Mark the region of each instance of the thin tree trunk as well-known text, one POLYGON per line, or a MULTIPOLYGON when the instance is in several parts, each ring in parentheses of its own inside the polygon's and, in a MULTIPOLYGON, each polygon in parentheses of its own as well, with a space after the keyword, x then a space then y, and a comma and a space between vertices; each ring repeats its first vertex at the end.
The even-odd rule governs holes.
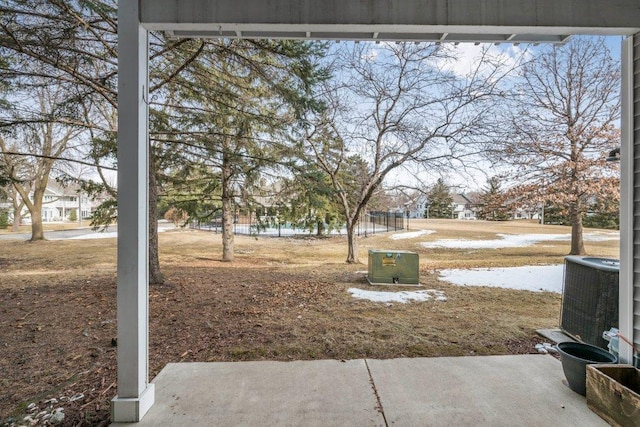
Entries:
POLYGON ((324 223, 324 221, 320 221, 317 221, 317 234, 315 234, 319 237, 324 235, 325 228, 324 223))
POLYGON ((355 235, 355 222, 347 220, 347 229, 348 249, 348 253, 346 263, 352 264, 359 263, 358 251, 357 238, 355 235))
POLYGON ((153 154, 149 152, 149 193, 148 197, 149 231, 149 284, 161 285, 165 283, 166 279, 162 273, 160 268, 159 259, 158 225, 157 213, 158 191, 157 184, 155 158, 153 154))
POLYGON ((575 208, 571 208, 571 222, 572 226, 571 241, 571 248, 570 255, 585 255, 586 253, 584 246, 583 235, 583 231, 582 216, 579 209, 575 208))
POLYGON ((234 259, 234 244, 233 221, 233 208, 232 203, 233 199, 231 187, 231 183, 232 171, 230 158, 226 152, 223 155, 223 160, 221 169, 222 179, 222 233, 223 253, 222 260, 226 262, 232 262, 234 259))
POLYGON ((13 210, 13 217, 12 232, 18 232, 21 225, 21 212, 23 205, 21 204, 18 205, 14 203, 13 210))

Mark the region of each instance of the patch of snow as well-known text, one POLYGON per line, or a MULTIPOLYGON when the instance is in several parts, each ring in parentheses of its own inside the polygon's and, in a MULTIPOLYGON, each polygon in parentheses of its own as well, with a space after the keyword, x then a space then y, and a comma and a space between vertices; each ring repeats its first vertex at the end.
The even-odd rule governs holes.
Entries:
POLYGON ((408 239, 419 237, 424 235, 428 235, 432 234, 436 232, 435 230, 419 230, 417 231, 393 234, 389 237, 393 240, 408 239))
POLYGON ((441 270, 439 273, 439 278, 457 285, 468 286, 483 286, 507 288, 513 289, 535 291, 546 291, 562 293, 564 265, 559 265, 537 266, 529 266, 502 268, 455 269, 441 270))
POLYGON ((437 301, 446 301, 447 299, 444 292, 436 290, 404 291, 395 292, 373 291, 354 288, 349 288, 348 291, 354 298, 367 300, 375 302, 382 302, 386 303, 391 302, 406 303, 410 301, 415 301, 419 302, 434 299, 437 301))
POLYGON ((64 240, 76 240, 93 239, 116 238, 117 238, 117 232, 92 232, 94 233, 90 233, 82 235, 70 237, 64 240))
POLYGON ((595 232, 591 233, 584 234, 584 241, 597 242, 613 240, 619 240, 619 232, 595 232))
MULTIPOLYGON (((111 232, 103 232, 97 231, 95 232, 90 232, 86 234, 66 238, 63 240, 77 240, 94 239, 117 238, 117 231, 111 232)), ((175 229, 172 223, 169 225, 160 225, 157 230, 158 233, 167 232, 165 231, 175 229)))
MULTIPOLYGON (((482 240, 452 239, 443 239, 432 242, 424 242, 420 244, 426 248, 477 249, 491 249, 506 248, 527 247, 543 241, 570 241, 572 235, 568 234, 525 234, 519 235, 501 234, 496 234, 500 239, 482 240)), ((598 242, 598 241, 615 240, 619 239, 619 233, 590 233, 584 235, 584 240, 598 242)))

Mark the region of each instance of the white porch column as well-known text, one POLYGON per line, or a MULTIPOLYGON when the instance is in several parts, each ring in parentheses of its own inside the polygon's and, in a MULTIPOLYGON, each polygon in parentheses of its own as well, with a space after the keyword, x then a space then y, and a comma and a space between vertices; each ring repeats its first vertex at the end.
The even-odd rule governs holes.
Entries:
POLYGON ((154 402, 154 387, 148 381, 148 107, 146 103, 148 86, 148 32, 139 23, 139 2, 135 0, 119 0, 118 5, 118 217, 117 290, 117 314, 118 336, 117 359, 117 395, 112 402, 112 422, 136 422, 142 418, 154 402))
MULTIPOLYGON (((634 237, 638 232, 634 230, 634 190, 635 184, 634 153, 634 41, 638 35, 625 38, 622 43, 621 53, 622 57, 621 120, 621 187, 620 210, 620 261, 619 314, 619 329, 621 334, 632 341, 634 337, 634 237)), ((620 340, 619 349, 620 363, 632 363, 633 356, 631 347, 620 340)))

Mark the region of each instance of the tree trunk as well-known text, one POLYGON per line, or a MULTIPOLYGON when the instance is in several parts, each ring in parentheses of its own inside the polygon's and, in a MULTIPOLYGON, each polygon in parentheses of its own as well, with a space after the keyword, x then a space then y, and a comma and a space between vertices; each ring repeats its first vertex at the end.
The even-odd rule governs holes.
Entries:
MULTIPOLYGON (((31 225, 32 235, 30 241, 34 242, 41 240, 45 240, 42 219, 42 210, 44 194, 49 175, 47 175, 34 185, 33 202, 29 203, 25 202, 29 210, 31 218, 31 225)), ((22 198, 27 197, 25 193, 22 198)))
POLYGON ((221 169, 222 179, 222 233, 223 253, 222 260, 226 262, 232 262, 234 259, 234 244, 233 221, 233 215, 234 215, 232 203, 233 199, 232 195, 231 184, 232 171, 230 158, 226 152, 223 155, 223 160, 221 169))
POLYGON ((149 232, 149 284, 161 285, 165 283, 166 279, 161 271, 159 261, 158 225, 157 212, 158 193, 156 173, 156 165, 154 155, 150 151, 149 156, 149 192, 148 196, 149 232))
POLYGON ((13 216, 12 232, 18 232, 21 225, 21 212, 23 205, 18 205, 14 204, 13 215, 13 216))
POLYGON ((317 221, 317 231, 316 235, 319 237, 323 236, 325 231, 324 221, 319 220, 321 221, 317 221))
POLYGON ((359 263, 358 250, 357 242, 357 238, 355 234, 356 227, 355 226, 356 223, 349 220, 347 220, 347 229, 348 249, 348 253, 346 263, 352 264, 359 263))
POLYGON ((30 211, 31 221, 31 226, 32 234, 30 240, 32 242, 43 240, 45 240, 44 235, 43 225, 42 218, 42 202, 38 203, 37 200, 33 205, 30 211))
POLYGON ((582 216, 580 210, 576 208, 571 208, 571 222, 572 226, 571 241, 571 248, 570 255, 585 255, 586 253, 584 246, 583 235, 583 231, 582 216))

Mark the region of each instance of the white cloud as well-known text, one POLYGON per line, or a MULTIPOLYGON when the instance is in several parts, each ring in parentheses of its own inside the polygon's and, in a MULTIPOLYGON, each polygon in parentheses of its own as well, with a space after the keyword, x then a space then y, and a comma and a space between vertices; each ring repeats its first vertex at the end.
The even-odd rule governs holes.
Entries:
MULTIPOLYGON (((506 69, 511 69, 517 67, 521 60, 530 57, 530 53, 521 47, 510 44, 501 45, 497 46, 484 44, 477 45, 470 43, 463 43, 449 48, 456 58, 454 59, 443 61, 439 64, 442 69, 450 72, 461 78, 469 76, 478 66, 479 61, 483 58, 483 51, 488 50, 488 54, 494 61, 498 61, 504 65, 506 69)), ((479 66, 480 74, 488 73, 491 69, 490 64, 484 63, 479 66)))

